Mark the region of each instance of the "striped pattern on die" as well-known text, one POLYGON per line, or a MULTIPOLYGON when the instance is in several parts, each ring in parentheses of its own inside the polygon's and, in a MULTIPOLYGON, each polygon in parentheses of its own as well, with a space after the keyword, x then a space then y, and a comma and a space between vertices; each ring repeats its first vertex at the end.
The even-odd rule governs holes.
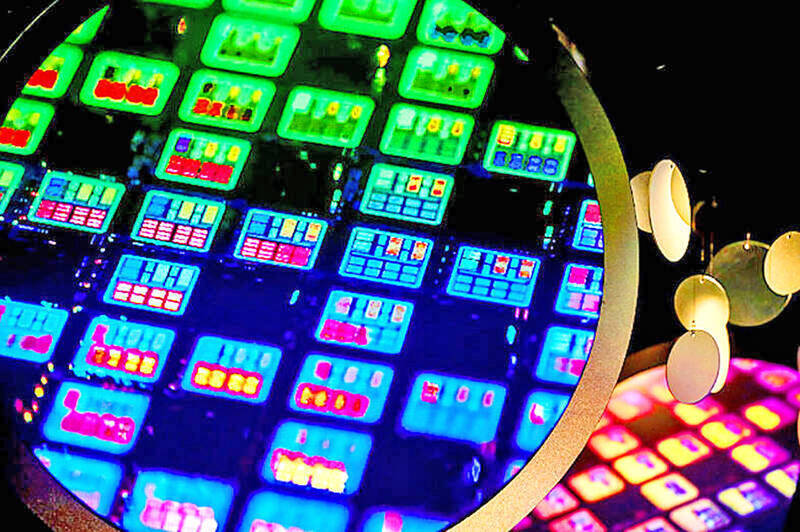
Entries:
POLYGON ((190 297, 200 272, 199 267, 130 255, 122 255, 103 298, 106 303, 173 315, 184 315, 190 297))
POLYGON ((339 271, 342 276, 373 281, 380 283, 416 288, 420 288, 433 248, 433 240, 409 235, 360 227, 356 227, 352 231, 339 271))
POLYGON ((555 306, 556 312, 563 314, 595 319, 599 318, 602 295, 603 267, 599 267, 577 264, 568 264, 565 269, 555 306))
POLYGON ((105 233, 126 189, 122 184, 68 173, 51 171, 46 174, 41 184, 36 197, 29 210, 28 217, 32 222, 95 233, 105 233))
POLYGON ((309 270, 313 268, 328 226, 326 221, 313 218, 260 209, 250 209, 247 214, 242 231, 235 249, 234 256, 239 259, 297 269, 309 270))
POLYGON ((448 202, 454 186, 454 178, 449 175, 380 163, 373 166, 360 205, 360 212, 367 214, 430 225, 438 225, 442 223, 448 202))
POLYGON ((541 260, 533 257, 511 254, 498 251, 462 245, 459 249, 446 292, 453 296, 519 307, 528 307, 531 302, 541 260))
POLYGON ((580 250, 599 253, 604 252, 604 242, 602 224, 599 203, 595 200, 584 200, 581 206, 575 231, 572 243, 572 248, 580 250))
POLYGON ((225 210, 225 203, 196 197, 155 190, 151 190, 147 193, 131 234, 134 239, 165 246, 204 252, 209 250, 225 210))

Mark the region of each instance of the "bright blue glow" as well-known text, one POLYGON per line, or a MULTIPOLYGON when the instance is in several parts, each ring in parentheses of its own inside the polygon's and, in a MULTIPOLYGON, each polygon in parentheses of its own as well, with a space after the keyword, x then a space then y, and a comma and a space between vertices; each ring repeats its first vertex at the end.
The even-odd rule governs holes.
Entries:
POLYGON ((152 383, 158 381, 175 338, 174 330, 140 323, 113 319, 106 316, 97 316, 89 325, 73 360, 73 371, 77 376, 84 377, 89 374, 105 377, 110 376, 126 381, 134 381, 152 383), (145 367, 135 363, 135 356, 140 360, 148 357, 152 359, 156 355, 158 362, 150 371, 140 371, 145 367), (110 358, 110 353, 122 353, 118 359, 110 358), (130 370, 126 369, 126 360, 131 364, 130 370))
POLYGON ((506 394, 506 388, 493 382, 473 380, 455 376, 431 373, 422 373, 416 377, 401 420, 402 427, 409 432, 425 434, 437 437, 480 444, 492 441, 495 437, 506 394))
POLYGON ((507 328, 506 333, 506 340, 508 344, 509 345, 513 345, 516 340, 517 334, 517 329, 513 325, 509 325, 507 328))
POLYGON ((577 384, 591 350, 594 338, 594 332, 573 328, 556 326, 548 328, 536 371, 537 378, 544 381, 559 383, 573 386, 577 384))
POLYGON ((126 510, 122 518, 123 528, 129 532, 153 532, 153 530, 224 530, 234 495, 234 487, 226 482, 161 470, 145 470, 138 473, 126 510), (196 516, 187 518, 183 515, 196 516), (191 521, 194 526, 185 521, 191 521), (214 520, 218 525, 213 526, 214 520))
POLYGON ((446 520, 438 519, 409 514, 393 510, 384 511, 373 513, 368 517, 361 531, 364 532, 438 532, 451 523, 446 520))
POLYGON ((296 304, 298 300, 300 295, 300 291, 299 289, 295 289, 290 296, 289 305, 292 306, 296 304))
POLYGON ((602 295, 603 267, 599 267, 577 264, 567 264, 556 301, 555 309, 558 313, 594 319, 599 318, 602 295))
POLYGON ((414 307, 414 303, 339 290, 331 292, 323 312, 315 336, 321 342, 374 351, 389 354, 396 354, 401 351, 409 326, 414 307))
POLYGON ((510 481, 525 465, 527 460, 518 459, 510 462, 506 468, 504 476, 504 483, 510 481))
POLYGON ((224 214, 226 206, 224 202, 210 200, 198 197, 157 190, 149 190, 146 195, 131 234, 133 239, 157 245, 192 251, 205 252, 209 251, 215 235, 224 214))
POLYGON ((267 491, 262 491, 253 495, 247 505, 244 516, 239 525, 238 532, 271 532, 300 530, 305 531, 345 532, 349 519, 349 509, 342 505, 320 500, 285 495, 267 491))
POLYGON ((570 399, 570 395, 537 390, 529 395, 521 417, 516 436, 516 444, 520 449, 531 452, 536 452, 550 433, 562 415, 570 399))
POLYGON ((420 288, 433 248, 433 240, 415 237, 410 235, 360 227, 356 227, 352 231, 339 271, 339 275, 382 283, 413 288, 420 288))
POLYGON ((533 257, 511 254, 503 252, 466 246, 460 246, 447 288, 447 293, 454 296, 519 307, 526 307, 530 305, 541 261, 533 257))
POLYGON ((305 270, 309 270, 313 268, 328 226, 327 222, 319 219, 260 209, 249 209, 242 231, 235 249, 234 257, 243 260, 305 270))
POLYGON ((430 225, 441 225, 454 184, 453 176, 404 167, 379 163, 372 167, 360 206, 360 211, 366 214, 430 225))
MULTIPOLYGON (((318 490, 325 493, 343 493, 347 495, 353 494, 358 490, 372 445, 372 437, 364 433, 336 429, 326 426, 290 421, 283 423, 278 427, 269 450, 265 458, 261 472, 262 476, 269 482, 309 490, 318 490), (283 480, 277 478, 275 472, 280 470, 279 457, 301 452, 303 457, 294 458, 307 465, 324 461, 342 463, 346 474, 346 480, 343 491, 333 491, 327 486, 314 487, 317 481, 312 472, 305 485, 298 485, 292 475, 283 480)), ((291 475, 295 470, 285 470, 291 475)))
POLYGON ((394 373, 392 367, 317 354, 307 356, 302 367, 289 398, 289 408, 296 411, 369 423, 373 423, 379 420, 383 411, 394 373), (342 395, 342 405, 336 405, 337 395, 342 395), (336 394, 341 391, 352 395, 336 394), (328 388, 322 391, 320 387, 328 388), (324 404, 319 404, 324 398, 324 404))
POLYGON ((122 477, 122 467, 118 464, 77 455, 61 451, 50 450, 45 446, 34 448, 34 454, 55 478, 68 490, 101 516, 108 516, 122 477))
POLYGON ((282 353, 278 347, 235 340, 213 336, 203 336, 198 339, 186 368, 181 384, 184 390, 194 393, 253 403, 264 403, 272 386, 282 353), (243 384, 248 376, 260 380, 257 390, 245 389, 243 384), (214 370, 224 372, 225 378, 217 380, 207 373, 214 370))
POLYGON ((61 309, 55 309, 33 304, 17 302, 7 297, 0 300, 0 356, 40 363, 49 361, 54 351, 68 317, 68 311, 61 309))
POLYGON ((594 200, 584 200, 581 206, 572 244, 573 249, 599 253, 602 253, 604 249, 604 242, 601 218, 600 219, 599 203, 594 200))
POLYGON ((115 271, 110 280, 103 298, 105 303, 161 313, 175 316, 184 314, 201 269, 199 267, 131 255, 122 255, 115 271))
POLYGON ((52 408, 42 426, 43 435, 48 440, 106 452, 114 454, 124 454, 131 450, 135 443, 150 402, 149 397, 145 395, 100 388, 77 382, 64 382, 60 386, 53 403, 52 408), (111 422, 115 423, 113 428, 104 426, 111 422), (107 415, 101 422, 100 416, 107 415))

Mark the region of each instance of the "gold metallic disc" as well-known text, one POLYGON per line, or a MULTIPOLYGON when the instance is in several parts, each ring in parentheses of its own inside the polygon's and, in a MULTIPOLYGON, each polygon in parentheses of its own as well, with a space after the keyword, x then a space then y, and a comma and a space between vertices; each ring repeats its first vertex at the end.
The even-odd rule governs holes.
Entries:
POLYGON ((780 236, 770 247, 766 255, 764 263, 764 278, 769 288, 778 295, 789 295, 800 291, 800 232, 790 231, 780 236))
POLYGON ((791 296, 780 296, 771 291, 764 278, 763 270, 765 257, 769 248, 766 244, 755 241, 742 241, 728 244, 713 256, 707 272, 717 279, 725 289, 730 303, 730 323, 739 326, 756 326, 764 324, 776 318, 788 304, 791 296))
POLYGON ((697 274, 686 278, 678 286, 674 295, 674 307, 678 320, 687 330, 698 329, 708 330, 723 327, 727 324, 730 316, 730 304, 725 290, 719 281, 707 274, 697 274))
POLYGON ((720 364, 720 353, 713 335, 701 330, 687 332, 679 338, 671 348, 667 361, 666 373, 668 388, 677 400, 684 403, 696 403, 708 395, 715 383, 719 374, 720 364))

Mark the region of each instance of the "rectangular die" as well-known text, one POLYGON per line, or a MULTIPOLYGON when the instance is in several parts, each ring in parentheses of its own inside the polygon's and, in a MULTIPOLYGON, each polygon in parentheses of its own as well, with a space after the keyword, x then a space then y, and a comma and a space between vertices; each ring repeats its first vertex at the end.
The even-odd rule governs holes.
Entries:
POLYGON ((442 223, 449 199, 454 186, 454 178, 449 175, 380 163, 373 166, 360 204, 360 212, 391 219, 403 220, 430 225, 438 225, 442 223))
POLYGON ((221 190, 233 190, 240 177, 251 149, 251 143, 242 139, 183 129, 175 129, 170 134, 167 140, 155 173, 158 178, 181 183, 221 190))
POLYGON ((318 341, 389 354, 397 354, 401 351, 409 326, 414 307, 413 303, 363 294, 337 290, 330 293, 315 335, 318 341))
POLYGON ((272 386, 282 353, 278 347, 235 340, 213 336, 203 336, 198 339, 187 366, 181 385, 184 390, 194 393, 253 403, 264 403, 272 386))
POLYGON ((373 423, 379 420, 383 411, 394 374, 392 367, 318 354, 314 354, 307 357, 300 371, 289 400, 289 407, 293 410, 366 423, 373 423))
POLYGON ((415 237, 410 235, 360 227, 355 227, 352 231, 339 271, 339 275, 398 286, 417 288, 421 286, 425 271, 433 249, 433 240, 415 237))
POLYGON ((495 437, 507 392, 505 387, 495 383, 442 374, 422 373, 416 377, 402 417, 401 426, 408 431, 453 440, 482 444, 492 441, 495 437))
POLYGON ((598 253, 602 253, 604 249, 604 242, 602 224, 600 213, 599 203, 595 200, 584 200, 581 205, 577 223, 572 243, 574 249, 598 253))
POLYGON ((47 307, 40 305, 18 302, 6 298, 0 300, 0 356, 38 363, 43 363, 50 360, 69 316, 67 310, 47 307))
POLYGON ((29 210, 28 217, 32 222, 95 233, 105 233, 108 229, 125 191, 125 186, 119 183, 62 172, 49 171, 44 177, 36 197, 29 210))
POLYGON ((200 272, 198 267, 131 255, 122 255, 115 271, 110 280, 102 301, 106 303, 178 316, 184 314, 200 272))
POLYGON ((329 224, 323 220, 262 209, 250 209, 243 224, 243 228, 234 252, 236 258, 248 261, 304 270, 312 270, 329 224))
POLYGON ((541 261, 536 258, 468 246, 460 246, 447 288, 447 293, 453 296, 519 307, 528 307, 531 302, 541 261))
POLYGON ((293 89, 289 96, 277 129, 278 135, 283 138, 346 148, 355 148, 360 144, 375 108, 375 103, 370 97, 306 86, 298 86, 293 89))
POLYGON ((210 249, 214 237, 223 217, 226 207, 224 202, 158 190, 150 190, 145 197, 132 231, 132 237, 136 240, 164 246, 193 251, 206 252, 210 249))
POLYGON ((106 316, 98 316, 89 324, 73 361, 73 372, 78 376, 83 377, 87 375, 110 376, 126 381, 135 381, 145 383, 153 383, 159 380, 176 335, 173 330, 141 323, 113 319, 106 316))
POLYGON ((262 474, 263 478, 271 483, 304 488, 308 487, 328 493, 350 495, 358 490, 372 445, 372 437, 364 433, 335 429, 330 427, 292 421, 282 422, 277 429, 263 465, 262 474))
POLYGON ((566 177, 567 170, 576 141, 576 137, 572 132, 507 121, 497 121, 493 127, 483 164, 484 168, 491 172, 557 182, 563 181, 566 177))
POLYGON ((115 454, 123 454, 129 452, 135 444, 151 400, 147 395, 107 389, 79 382, 65 382, 60 385, 53 401, 52 407, 42 426, 43 435, 48 440, 115 454))
POLYGON ((595 319, 599 318, 602 295, 603 268, 599 267, 577 264, 567 264, 558 294, 555 306, 556 312, 563 314, 595 319))

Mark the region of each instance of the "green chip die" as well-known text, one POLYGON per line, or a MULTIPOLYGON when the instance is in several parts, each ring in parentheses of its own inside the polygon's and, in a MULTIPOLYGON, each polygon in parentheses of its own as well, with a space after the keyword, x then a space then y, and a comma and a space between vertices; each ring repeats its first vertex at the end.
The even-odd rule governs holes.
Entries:
POLYGON ((483 163, 485 169, 493 172, 556 182, 564 180, 576 141, 576 137, 572 132, 507 121, 499 121, 494 124, 483 163))
POLYGON ((420 42, 430 45, 458 50, 493 55, 501 50, 505 40, 505 33, 473 7, 461 0, 427 0, 423 9, 417 31, 417 37, 420 42))
POLYGON ((142 207, 134 224, 131 236, 136 240, 174 248, 202 252, 207 252, 210 248, 225 211, 225 202, 158 190, 151 190, 146 194, 142 207))
POLYGON ((84 45, 82 44, 87 44, 93 40, 101 26, 110 7, 107 6, 98 11, 75 29, 65 41, 66 43, 84 45))
POLYGON ((125 191, 124 184, 63 172, 50 171, 44 177, 28 213, 28 219, 33 222, 93 233, 105 233, 108 229, 125 191))
POLYGON ((12 197, 19 185, 24 174, 24 167, 20 165, 6 162, 0 160, 0 216, 4 213, 10 202, 12 197))
POLYGON ((275 84, 271 81, 253 77, 201 69, 193 74, 179 111, 179 117, 186 122, 218 127, 253 133, 260 129, 276 91, 275 84))
POLYGON ((22 98, 18 98, 14 103, 0 125, 0 152, 6 152, 21 155, 31 155, 36 151, 55 113, 54 107, 50 104, 22 98))
POLYGON ((204 132, 181 129, 176 129, 170 133, 155 173, 158 178, 198 186, 221 190, 231 190, 235 188, 251 149, 250 142, 236 138, 222 136, 204 132))
POLYGON ((278 135, 284 138, 347 148, 358 147, 366 130, 375 107, 374 101, 370 97, 304 86, 298 86, 293 89, 289 96, 278 127, 278 135))
POLYGON ((191 8, 206 8, 210 6, 214 3, 214 0, 140 0, 146 3, 152 3, 177 6, 191 8))
POLYGON ((270 77, 280 76, 284 73, 300 38, 300 31, 297 27, 222 13, 214 19, 201 53, 201 60, 206 66, 270 77))
POLYGON ((251 15, 298 24, 306 21, 309 17, 314 5, 315 0, 222 0, 223 9, 230 11, 238 12, 251 15))
POLYGON ((151 116, 159 115, 163 110, 179 76, 179 68, 170 62, 116 52, 107 51, 99 53, 95 58, 80 93, 80 101, 86 105, 151 116))
POLYGON ((75 45, 61 44, 53 51, 28 81, 21 94, 49 98, 61 98, 66 92, 83 58, 83 51, 75 45))
POLYGON ((451 165, 457 165, 461 163, 474 127, 474 118, 466 114, 407 104, 395 104, 391 109, 380 145, 380 150, 385 154, 451 165))
POLYGON ((404 98, 476 109, 482 104, 494 71, 494 62, 486 57, 419 46, 413 49, 409 55, 399 83, 399 92, 404 98))
POLYGON ((322 27, 329 30, 386 39, 397 39, 403 37, 418 0, 324 0, 319 15, 319 22, 322 27))

